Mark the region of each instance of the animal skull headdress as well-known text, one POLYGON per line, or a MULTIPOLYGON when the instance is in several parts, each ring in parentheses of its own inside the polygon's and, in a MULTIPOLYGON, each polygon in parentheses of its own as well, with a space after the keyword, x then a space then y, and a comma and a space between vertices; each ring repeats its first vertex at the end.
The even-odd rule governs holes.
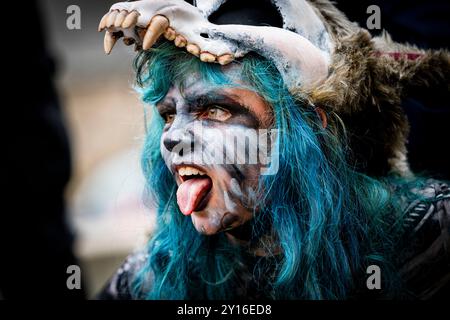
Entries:
POLYGON ((380 37, 372 38, 367 31, 352 23, 328 0, 199 0, 195 1, 173 0, 144 0, 140 1, 115 3, 100 21, 99 31, 106 30, 104 45, 106 54, 110 52, 118 38, 123 37, 125 45, 135 44, 137 49, 150 49, 162 36, 204 61, 224 65, 242 57, 252 51, 274 62, 289 90, 294 94, 300 93, 310 103, 338 116, 344 123, 350 134, 350 143, 358 164, 367 172, 378 175, 393 170, 399 173, 408 173, 405 144, 408 131, 408 123, 401 106, 401 98, 418 85, 422 87, 442 86, 449 91, 450 59, 447 51, 426 51, 392 42, 386 33, 380 37))
POLYGON ((178 47, 185 47, 191 53, 200 57, 201 61, 226 64, 237 58, 241 58, 250 51, 256 52, 264 57, 273 61, 282 75, 288 87, 309 86, 325 79, 328 73, 333 45, 331 38, 323 22, 310 4, 304 0, 295 0, 249 1, 241 6, 253 5, 255 11, 262 7, 271 14, 275 12, 279 13, 282 27, 238 24, 239 15, 234 15, 235 21, 231 24, 215 24, 210 21, 215 16, 229 13, 238 1, 228 0, 194 0, 194 5, 182 0, 145 0, 133 2, 121 2, 112 6, 109 13, 105 15, 100 24, 100 30, 108 29, 105 40, 105 50, 109 53, 117 37, 123 35, 128 43, 135 42, 142 45, 142 49, 149 49, 162 34, 169 40, 173 40, 178 47), (268 11, 272 5, 272 12, 268 11))

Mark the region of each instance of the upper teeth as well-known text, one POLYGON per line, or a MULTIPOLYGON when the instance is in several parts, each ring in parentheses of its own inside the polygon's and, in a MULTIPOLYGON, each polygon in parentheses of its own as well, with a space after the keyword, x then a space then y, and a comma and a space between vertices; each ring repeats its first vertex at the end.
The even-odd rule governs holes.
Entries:
POLYGON ((178 172, 180 176, 198 175, 205 175, 205 173, 198 170, 198 169, 191 167, 186 166, 179 168, 178 172))

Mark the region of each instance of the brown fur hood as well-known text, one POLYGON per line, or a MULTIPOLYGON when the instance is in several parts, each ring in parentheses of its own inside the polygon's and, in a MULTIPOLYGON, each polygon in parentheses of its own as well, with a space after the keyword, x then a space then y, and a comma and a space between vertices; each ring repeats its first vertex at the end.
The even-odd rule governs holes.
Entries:
POLYGON ((310 0, 323 18, 335 44, 335 48, 329 75, 325 82, 306 94, 312 103, 325 109, 331 120, 336 119, 343 122, 347 132, 355 163, 361 170, 372 175, 384 175, 390 172, 406 175, 410 174, 406 156, 406 145, 409 128, 407 117, 401 106, 402 99, 418 88, 422 89, 431 88, 450 92, 450 53, 445 50, 421 50, 414 46, 395 43, 385 31, 380 37, 372 38, 367 30, 363 29, 352 23, 336 8, 328 0, 310 0))

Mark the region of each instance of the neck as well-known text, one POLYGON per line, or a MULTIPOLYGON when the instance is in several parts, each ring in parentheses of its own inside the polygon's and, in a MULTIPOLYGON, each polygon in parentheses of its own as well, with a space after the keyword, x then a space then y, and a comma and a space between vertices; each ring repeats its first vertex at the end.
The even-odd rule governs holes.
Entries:
POLYGON ((225 232, 228 239, 232 244, 238 246, 245 247, 249 253, 258 256, 262 256, 277 255, 281 253, 280 248, 277 243, 276 238, 271 231, 271 227, 264 228, 263 232, 259 232, 259 234, 255 236, 253 232, 253 226, 250 220, 242 225, 231 230, 225 232))

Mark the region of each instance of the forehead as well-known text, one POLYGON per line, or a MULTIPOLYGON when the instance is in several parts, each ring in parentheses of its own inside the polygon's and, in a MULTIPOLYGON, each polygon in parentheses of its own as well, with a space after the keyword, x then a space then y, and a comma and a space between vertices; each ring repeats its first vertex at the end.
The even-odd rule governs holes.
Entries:
POLYGON ((208 94, 213 97, 214 93, 232 95, 232 91, 237 92, 237 88, 243 89, 244 88, 248 89, 250 86, 243 80, 241 73, 241 65, 234 63, 225 66, 221 66, 219 72, 208 74, 208 72, 201 73, 197 70, 191 70, 187 73, 181 74, 175 77, 167 93, 162 102, 169 100, 189 100, 196 97, 208 94))
POLYGON ((249 87, 249 85, 243 78, 241 64, 233 63, 228 65, 220 67, 220 71, 216 70, 215 72, 203 72, 201 73, 197 70, 193 70, 186 74, 179 75, 175 80, 171 88, 176 87, 181 91, 187 93, 191 93, 196 91, 201 92, 208 88, 213 88, 217 89, 227 87, 237 87, 235 86, 249 87))

